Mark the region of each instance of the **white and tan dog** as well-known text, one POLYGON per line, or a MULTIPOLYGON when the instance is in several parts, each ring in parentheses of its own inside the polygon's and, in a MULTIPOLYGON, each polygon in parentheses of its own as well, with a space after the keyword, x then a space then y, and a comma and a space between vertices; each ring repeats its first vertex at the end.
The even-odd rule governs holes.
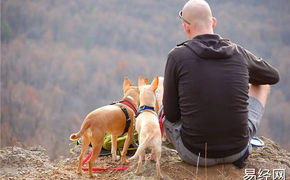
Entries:
POLYGON ((118 105, 125 107, 131 120, 130 125, 128 129, 128 135, 125 142, 123 150, 121 159, 122 163, 127 163, 126 155, 129 145, 131 141, 131 137, 133 129, 133 125, 135 118, 135 114, 134 110, 139 104, 139 90, 137 86, 133 86, 129 79, 125 76, 123 87, 124 96, 122 100, 127 102, 127 104, 119 103, 116 105, 109 105, 101 107, 95 110, 88 114, 83 123, 79 132, 71 135, 70 138, 72 140, 76 140, 82 137, 82 149, 79 158, 78 173, 82 173, 82 161, 85 154, 91 142, 93 148, 92 155, 89 161, 89 173, 90 177, 93 177, 92 171, 92 167, 94 163, 95 158, 100 154, 101 148, 103 144, 103 139, 106 132, 112 133, 112 146, 111 151, 113 160, 117 160, 118 158, 116 154, 117 144, 117 137, 123 133, 126 126, 126 118, 124 113, 118 105))
POLYGON ((160 178, 162 177, 160 169, 161 147, 162 142, 161 139, 161 134, 157 114, 154 110, 154 106, 156 110, 157 100, 155 93, 156 88, 157 90, 158 84, 158 77, 156 76, 151 84, 152 85, 147 85, 145 81, 142 77, 139 77, 138 82, 138 87, 140 91, 140 105, 139 112, 141 108, 141 111, 136 120, 136 130, 138 131, 139 137, 138 135, 139 144, 138 148, 135 154, 128 160, 139 158, 137 168, 135 173, 139 175, 142 164, 142 160, 144 159, 145 153, 146 148, 151 148, 151 157, 154 157, 156 164, 157 177, 160 178))

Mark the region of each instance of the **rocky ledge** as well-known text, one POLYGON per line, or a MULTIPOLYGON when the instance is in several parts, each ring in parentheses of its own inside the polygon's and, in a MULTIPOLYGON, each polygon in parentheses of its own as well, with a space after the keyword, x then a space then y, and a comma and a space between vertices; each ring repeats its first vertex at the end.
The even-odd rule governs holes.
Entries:
MULTIPOLYGON (((243 179, 248 176, 254 176, 258 179, 276 179, 280 178, 284 175, 286 180, 290 178, 290 153, 282 148, 274 142, 264 137, 260 138, 265 142, 265 146, 260 148, 254 148, 252 153, 248 158, 246 167, 242 169, 238 169, 234 166, 230 164, 220 165, 204 168, 198 168, 183 162, 178 156, 177 152, 174 150, 164 146, 161 159, 161 170, 163 175, 163 179, 173 180, 178 179, 220 179, 224 180, 243 179)), ((45 149, 41 147, 19 148, 21 147, 5 147, 0 150, 0 179, 7 179, 11 180, 22 179, 88 179, 88 175, 86 171, 81 175, 77 174, 76 171, 78 161, 77 158, 80 147, 75 147, 69 158, 62 158, 56 161, 50 161, 45 149)), ((136 168, 135 163, 137 162, 132 162, 130 168, 124 171, 105 171, 95 172, 96 179, 156 179, 155 161, 144 161, 142 168, 141 173, 138 177, 134 172, 136 168)), ((95 167, 124 167, 119 161, 112 161, 111 156, 103 156, 96 159, 95 167)))

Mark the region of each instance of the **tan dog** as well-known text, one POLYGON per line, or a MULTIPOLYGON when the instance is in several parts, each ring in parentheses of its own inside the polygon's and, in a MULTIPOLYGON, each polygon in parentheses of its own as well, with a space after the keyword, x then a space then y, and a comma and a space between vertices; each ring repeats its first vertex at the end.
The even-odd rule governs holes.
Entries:
POLYGON ((155 91, 158 86, 158 77, 156 77, 150 85, 146 85, 146 83, 142 77, 139 77, 138 82, 138 87, 140 91, 140 108, 145 107, 149 107, 142 110, 136 119, 136 129, 139 134, 138 138, 139 142, 139 145, 137 150, 133 157, 129 158, 129 160, 135 159, 139 157, 137 168, 135 173, 139 175, 142 164, 142 161, 145 155, 145 148, 151 148, 151 156, 155 158, 156 164, 157 177, 160 178, 162 177, 160 169, 161 147, 162 142, 161 139, 161 134, 157 115, 153 108, 150 109, 150 107, 155 107, 157 99, 156 98, 155 91))
MULTIPOLYGON (((82 161, 90 143, 92 144, 92 155, 89 161, 89 173, 90 177, 93 177, 92 171, 92 167, 94 163, 95 158, 100 154, 101 148, 103 144, 103 139, 106 132, 111 133, 112 135, 112 146, 111 151, 113 160, 117 160, 118 158, 116 154, 117 142, 117 136, 121 135, 124 131, 126 124, 126 118, 124 113, 119 106, 115 105, 108 105, 97 109, 88 114, 83 123, 79 132, 71 135, 70 138, 72 140, 76 140, 83 136, 82 143, 82 149, 79 158, 78 173, 82 173, 82 161)), ((121 98, 129 103, 135 107, 133 108, 129 106, 124 104, 118 103, 117 104, 125 107, 131 120, 130 126, 128 130, 128 135, 125 141, 122 153, 121 158, 122 163, 128 163, 126 156, 127 151, 130 143, 133 129, 133 121, 135 121, 135 113, 133 109, 139 106, 139 91, 138 87, 132 85, 129 79, 125 77, 123 85, 124 98, 121 98)))

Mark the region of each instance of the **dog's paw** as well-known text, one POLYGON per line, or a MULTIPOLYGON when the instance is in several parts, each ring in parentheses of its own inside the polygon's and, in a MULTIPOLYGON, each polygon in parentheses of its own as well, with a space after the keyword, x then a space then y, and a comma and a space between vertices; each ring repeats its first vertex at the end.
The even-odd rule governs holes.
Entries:
POLYGON ((136 170, 135 173, 135 174, 139 176, 141 174, 140 171, 136 170))
POLYGON ((156 176, 158 177, 156 178, 160 179, 164 179, 162 174, 156 176))
POLYGON ((128 164, 129 162, 126 158, 122 158, 121 162, 123 163, 121 164, 128 164))
POLYGON ((113 161, 117 161, 120 160, 120 156, 116 155, 117 156, 112 156, 113 161))

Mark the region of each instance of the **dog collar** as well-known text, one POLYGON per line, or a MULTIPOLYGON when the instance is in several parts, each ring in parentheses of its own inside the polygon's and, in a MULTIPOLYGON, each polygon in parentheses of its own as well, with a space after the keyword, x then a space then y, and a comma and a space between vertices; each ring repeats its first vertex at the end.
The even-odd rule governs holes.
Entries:
POLYGON ((154 107, 152 107, 144 105, 145 106, 140 106, 138 109, 138 111, 139 113, 144 110, 150 110, 154 111, 154 107))
POLYGON ((154 107, 149 107, 151 106, 142 105, 144 106, 140 106, 138 109, 138 112, 135 117, 136 119, 139 115, 139 113, 140 115, 142 111, 147 110, 151 110, 151 112, 157 115, 154 109, 154 107))
POLYGON ((133 104, 125 100, 123 100, 119 102, 128 106, 134 111, 135 115, 137 114, 137 111, 133 104))

